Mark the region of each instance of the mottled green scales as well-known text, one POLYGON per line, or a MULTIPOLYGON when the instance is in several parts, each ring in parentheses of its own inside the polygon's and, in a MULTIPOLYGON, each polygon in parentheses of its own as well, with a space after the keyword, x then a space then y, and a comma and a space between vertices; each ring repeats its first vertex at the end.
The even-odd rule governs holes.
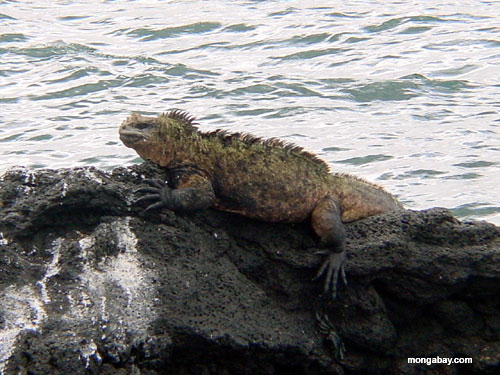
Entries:
POLYGON ((293 223, 308 220, 321 240, 321 246, 328 249, 326 258, 318 272, 317 277, 324 275, 324 292, 330 292, 335 298, 337 279, 340 274, 345 283, 345 229, 343 223, 402 208, 395 198, 380 187, 359 178, 345 174, 331 174, 326 163, 299 147, 276 139, 263 140, 247 134, 229 133, 224 131, 200 132, 195 125, 194 119, 184 112, 175 110, 154 118, 133 114, 120 125, 120 138, 126 146, 134 149, 140 157, 167 168, 168 184, 158 180, 144 180, 150 186, 141 188, 139 192, 147 194, 138 200, 154 201, 146 210, 163 207, 176 211, 197 210, 211 207, 265 221, 293 223))

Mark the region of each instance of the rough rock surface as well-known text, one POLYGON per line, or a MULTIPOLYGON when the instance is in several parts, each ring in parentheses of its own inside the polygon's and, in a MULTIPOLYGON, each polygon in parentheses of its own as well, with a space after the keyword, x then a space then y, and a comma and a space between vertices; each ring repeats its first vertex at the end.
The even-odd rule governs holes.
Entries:
POLYGON ((144 216, 142 209, 132 204, 141 176, 162 177, 161 171, 148 163, 107 172, 89 168, 29 171, 22 168, 9 170, 0 180, 0 372, 6 374, 437 374, 497 373, 500 362, 500 228, 485 222, 460 223, 445 209, 392 213, 348 224, 348 287, 342 287, 335 302, 319 297, 320 285, 311 280, 321 259, 315 252, 316 239, 308 225, 282 225, 253 221, 231 214, 209 210, 181 216, 165 210, 144 216), (407 357, 440 358, 472 357, 472 364, 408 364, 407 357), (347 351, 344 358, 336 360, 332 333, 324 330, 316 317, 342 337, 347 351))

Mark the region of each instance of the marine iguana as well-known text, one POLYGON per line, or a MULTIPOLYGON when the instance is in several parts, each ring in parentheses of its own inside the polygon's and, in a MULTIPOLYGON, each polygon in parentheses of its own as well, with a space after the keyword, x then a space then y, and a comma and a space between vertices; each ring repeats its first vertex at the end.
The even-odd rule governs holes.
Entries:
POLYGON ((222 131, 202 132, 198 130, 193 117, 180 110, 174 110, 156 117, 148 117, 133 113, 119 127, 120 138, 126 146, 134 149, 141 157, 167 169, 168 183, 158 180, 144 180, 150 186, 141 188, 136 191, 145 194, 138 201, 149 200, 156 201, 147 207, 146 211, 163 206, 174 211, 183 211, 210 208, 236 213, 252 218, 270 222, 296 223, 309 220, 320 241, 322 247, 328 248, 327 255, 314 279, 325 275, 323 290, 335 298, 339 274, 347 285, 344 267, 346 259, 346 233, 343 223, 403 208, 394 197, 377 185, 347 174, 331 173, 327 164, 312 154, 295 145, 283 142, 275 138, 264 140, 247 134, 222 131))

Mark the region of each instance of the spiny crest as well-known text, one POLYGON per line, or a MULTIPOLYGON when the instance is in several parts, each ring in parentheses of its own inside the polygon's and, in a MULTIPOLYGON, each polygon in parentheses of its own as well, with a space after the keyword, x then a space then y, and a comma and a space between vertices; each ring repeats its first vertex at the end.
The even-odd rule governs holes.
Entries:
POLYGON ((284 150, 286 152, 308 160, 324 168, 329 172, 329 166, 315 155, 292 143, 285 142, 277 138, 261 139, 263 138, 246 133, 241 133, 239 132, 233 133, 220 129, 219 129, 211 132, 205 133, 204 136, 217 138, 227 145, 233 142, 242 142, 249 145, 256 144, 260 144, 268 148, 280 150, 284 150))
POLYGON ((164 117, 175 120, 179 122, 184 126, 186 130, 195 131, 199 130, 198 129, 196 125, 195 119, 196 118, 185 111, 184 111, 177 109, 175 109, 161 115, 164 116, 164 117))
POLYGON ((382 186, 364 179, 355 175, 350 174, 342 172, 337 172, 333 175, 343 178, 356 181, 363 185, 373 187, 379 190, 385 190, 382 186))

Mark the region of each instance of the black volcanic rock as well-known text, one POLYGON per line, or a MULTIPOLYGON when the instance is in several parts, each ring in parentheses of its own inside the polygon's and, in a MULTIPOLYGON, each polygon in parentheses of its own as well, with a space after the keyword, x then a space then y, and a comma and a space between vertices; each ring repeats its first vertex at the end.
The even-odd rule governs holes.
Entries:
POLYGON ((348 224, 348 287, 341 287, 334 303, 319 296, 321 284, 311 280, 321 259, 315 252, 316 239, 309 226, 264 223, 213 210, 180 215, 165 210, 144 215, 143 208, 133 205, 134 192, 144 176, 162 178, 162 171, 147 163, 106 172, 91 168, 28 171, 22 168, 7 171, 0 182, 0 372, 6 374, 385 374, 487 374, 499 372, 500 360, 500 228, 485 222, 459 222, 445 209, 391 213, 348 224), (431 358, 472 358, 472 364, 408 364, 408 357, 431 358), (346 348, 345 358, 336 360, 332 340, 335 330, 342 338, 346 348))

